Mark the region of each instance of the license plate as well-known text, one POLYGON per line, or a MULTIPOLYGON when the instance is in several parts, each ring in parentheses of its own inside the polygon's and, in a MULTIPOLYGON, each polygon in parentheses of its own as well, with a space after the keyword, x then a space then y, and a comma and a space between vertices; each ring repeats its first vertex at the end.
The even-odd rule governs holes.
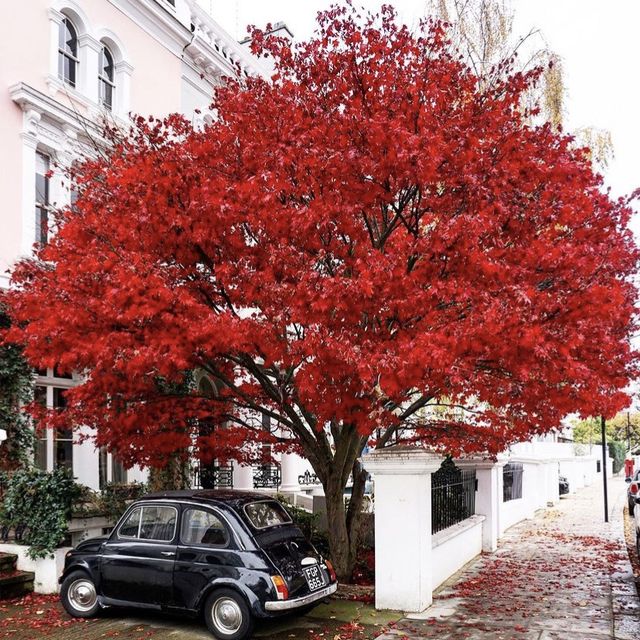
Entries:
POLYGON ((310 591, 314 591, 327 585, 328 581, 318 565, 312 565, 314 566, 304 567, 303 571, 309 587, 310 591))

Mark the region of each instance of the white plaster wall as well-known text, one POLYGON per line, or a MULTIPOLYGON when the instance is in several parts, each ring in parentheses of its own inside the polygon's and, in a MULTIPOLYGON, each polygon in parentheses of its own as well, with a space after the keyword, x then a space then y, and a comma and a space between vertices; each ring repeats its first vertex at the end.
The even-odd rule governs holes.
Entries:
MULTIPOLYGON (((499 525, 500 537, 509 528, 519 522, 530 517, 530 508, 528 502, 523 498, 506 502, 500 502, 499 510, 500 509, 499 525)), ((501 495, 499 500, 502 500, 501 495)))
POLYGON ((446 529, 432 536, 432 587, 436 588, 470 561, 482 552, 482 530, 485 517, 479 515, 475 515, 464 521, 446 529))
POLYGON ((17 565, 17 569, 23 571, 35 572, 34 587, 34 592, 44 594, 55 593, 59 592, 58 578, 62 573, 64 566, 64 561, 66 553, 72 548, 64 547, 56 549, 52 557, 42 559, 34 560, 28 557, 27 552, 29 548, 28 546, 7 543, 0 543, 0 552, 14 554, 18 556, 17 565))

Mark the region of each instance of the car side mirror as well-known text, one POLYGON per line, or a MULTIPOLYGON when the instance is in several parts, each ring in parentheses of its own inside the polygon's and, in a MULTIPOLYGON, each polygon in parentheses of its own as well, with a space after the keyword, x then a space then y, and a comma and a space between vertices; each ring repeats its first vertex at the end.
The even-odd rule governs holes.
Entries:
POLYGON ((631 483, 632 479, 631 477, 626 477, 625 480, 626 483, 631 483))

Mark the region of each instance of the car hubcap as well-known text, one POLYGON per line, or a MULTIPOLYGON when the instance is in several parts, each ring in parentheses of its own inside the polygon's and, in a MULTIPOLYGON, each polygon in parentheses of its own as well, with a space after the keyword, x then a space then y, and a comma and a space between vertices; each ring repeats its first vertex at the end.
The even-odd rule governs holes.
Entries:
POLYGON ((95 605, 97 598, 95 587, 91 581, 87 579, 81 579, 72 583, 69 589, 68 594, 69 600, 74 608, 79 611, 84 612, 90 611, 95 605))
POLYGON ((213 603, 212 614, 213 620, 216 627, 221 633, 228 634, 232 634, 238 631, 242 623, 242 613, 238 604, 233 600, 229 598, 220 598, 213 603))

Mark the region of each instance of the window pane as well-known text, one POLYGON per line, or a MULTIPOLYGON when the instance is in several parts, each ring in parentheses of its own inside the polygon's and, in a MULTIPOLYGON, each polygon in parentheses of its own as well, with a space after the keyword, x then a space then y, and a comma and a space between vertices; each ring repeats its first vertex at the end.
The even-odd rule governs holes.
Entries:
POLYGON ((75 28, 68 18, 64 18, 60 26, 59 37, 59 47, 73 56, 73 57, 77 57, 77 37, 75 28), (62 42, 60 42, 61 38, 62 42))
POLYGON ((126 483, 126 470, 122 463, 113 457, 112 460, 112 482, 122 484, 126 483))
MULTIPOLYGON (((36 431, 37 439, 35 450, 35 463, 37 467, 43 470, 47 471, 47 451, 48 447, 47 438, 47 429, 36 431)), ((43 407, 46 407, 47 401, 47 387, 37 385, 34 390, 34 401, 43 407)))
POLYGON ((35 195, 35 224, 36 228, 35 233, 35 241, 44 244, 48 241, 48 218, 49 196, 49 179, 47 175, 50 165, 49 157, 37 151, 36 156, 35 195))
POLYGON ((291 519, 282 506, 278 502, 272 501, 259 502, 247 504, 244 508, 247 516, 254 527, 260 529, 290 523, 291 519))
POLYGON ((188 509, 183 516, 181 532, 181 541, 185 544, 200 544, 216 546, 226 546, 228 542, 228 537, 226 529, 220 519, 211 512, 199 509, 188 509))
POLYGON ((142 539, 164 541, 171 541, 174 536, 177 510, 171 507, 166 507, 144 506, 143 510, 140 537, 142 539))
POLYGON ((139 524, 140 522, 141 508, 138 508, 131 512, 131 513, 120 527, 118 535, 122 537, 138 537, 139 524))
POLYGON ((53 372, 53 376, 58 378, 69 379, 73 379, 73 377, 72 373, 63 371, 56 365, 54 368, 53 372))
POLYGON ((70 440, 62 440, 58 439, 55 444, 56 458, 55 460, 56 464, 56 468, 63 467, 72 470, 73 468, 73 442, 70 440))
POLYGON ((35 452, 35 463, 36 467, 44 471, 48 470, 47 469, 47 453, 48 445, 46 437, 44 438, 39 438, 36 443, 35 452))
POLYGON ((64 55, 64 67, 63 80, 69 84, 75 87, 76 81, 76 61, 64 55))

